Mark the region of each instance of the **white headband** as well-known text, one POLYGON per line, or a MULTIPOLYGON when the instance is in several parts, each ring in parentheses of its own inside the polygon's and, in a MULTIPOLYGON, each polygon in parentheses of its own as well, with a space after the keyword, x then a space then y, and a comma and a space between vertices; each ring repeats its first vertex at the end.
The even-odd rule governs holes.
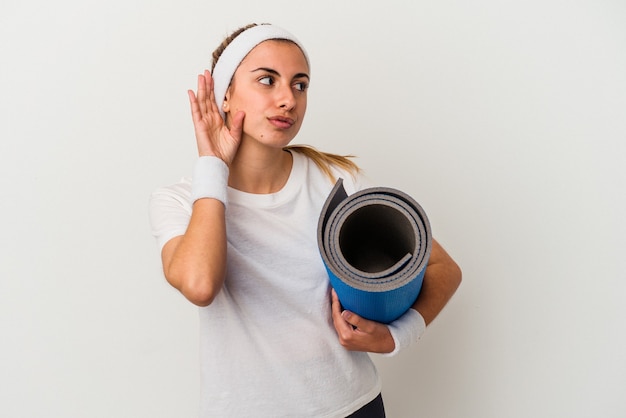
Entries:
POLYGON ((225 114, 223 110, 223 104, 226 92, 231 82, 233 76, 239 65, 252 49, 264 41, 274 39, 282 39, 294 42, 301 49, 310 67, 309 58, 304 48, 294 35, 279 27, 272 25, 259 25, 248 29, 237 36, 224 50, 218 60, 213 70, 212 75, 214 82, 214 92, 218 109, 223 119, 225 119, 225 114))

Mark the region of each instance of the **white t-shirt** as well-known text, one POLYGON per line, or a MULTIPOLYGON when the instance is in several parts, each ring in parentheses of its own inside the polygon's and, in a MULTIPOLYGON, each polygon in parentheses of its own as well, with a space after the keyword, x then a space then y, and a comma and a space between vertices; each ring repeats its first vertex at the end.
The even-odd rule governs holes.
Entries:
MULTIPOLYGON (((227 275, 222 289, 210 306, 200 309, 201 417, 345 417, 369 402, 381 392, 381 382, 368 353, 347 351, 339 343, 331 318, 329 280, 318 250, 316 234, 318 219, 323 205, 333 186, 332 182, 310 159, 293 151, 293 167, 288 181, 279 192, 271 194, 250 194, 229 188, 226 216, 228 249, 227 275)), ((151 200, 151 215, 153 231, 161 248, 172 237, 184 234, 191 214, 191 181, 184 178, 181 183, 155 191, 151 200)), ((335 175, 344 179, 344 186, 349 194, 361 189, 361 178, 337 169, 335 175)))

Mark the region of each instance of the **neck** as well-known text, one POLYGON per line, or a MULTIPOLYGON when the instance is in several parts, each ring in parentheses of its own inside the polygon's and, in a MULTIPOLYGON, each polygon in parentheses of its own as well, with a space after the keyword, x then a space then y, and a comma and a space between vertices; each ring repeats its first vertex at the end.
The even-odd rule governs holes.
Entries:
POLYGON ((229 186, 235 189, 249 193, 260 194, 274 193, 280 191, 286 183, 290 175, 292 164, 292 157, 290 153, 280 149, 264 147, 256 147, 248 142, 242 142, 230 166, 229 182, 229 186))

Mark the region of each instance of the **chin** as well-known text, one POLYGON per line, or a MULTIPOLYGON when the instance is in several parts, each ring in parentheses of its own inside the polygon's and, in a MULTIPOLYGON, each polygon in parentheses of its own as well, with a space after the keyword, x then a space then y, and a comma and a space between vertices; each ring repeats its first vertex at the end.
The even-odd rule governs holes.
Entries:
POLYGON ((274 132, 272 133, 266 133, 256 136, 249 136, 251 139, 256 137, 255 141, 266 146, 274 148, 283 148, 291 143, 297 134, 290 132, 291 133, 283 132, 278 133, 274 132))

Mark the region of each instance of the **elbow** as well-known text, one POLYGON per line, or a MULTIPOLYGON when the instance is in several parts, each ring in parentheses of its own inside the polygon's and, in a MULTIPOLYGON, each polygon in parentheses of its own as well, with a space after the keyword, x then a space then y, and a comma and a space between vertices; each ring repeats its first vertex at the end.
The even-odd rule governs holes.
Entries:
POLYGON ((180 291, 185 297, 188 300, 192 303, 200 307, 205 307, 210 305, 213 301, 217 295, 220 289, 214 289, 214 286, 203 284, 197 284, 188 285, 180 289, 180 291))
POLYGON ((201 307, 205 307, 210 305, 220 291, 223 281, 223 277, 212 277, 208 274, 200 274, 189 272, 181 272, 171 271, 166 276, 169 283, 174 287, 188 300, 195 305, 201 307))
POLYGON ((450 276, 454 286, 455 291, 457 290, 460 285, 462 281, 462 271, 458 264, 454 263, 453 262, 452 271, 450 275, 450 276))

